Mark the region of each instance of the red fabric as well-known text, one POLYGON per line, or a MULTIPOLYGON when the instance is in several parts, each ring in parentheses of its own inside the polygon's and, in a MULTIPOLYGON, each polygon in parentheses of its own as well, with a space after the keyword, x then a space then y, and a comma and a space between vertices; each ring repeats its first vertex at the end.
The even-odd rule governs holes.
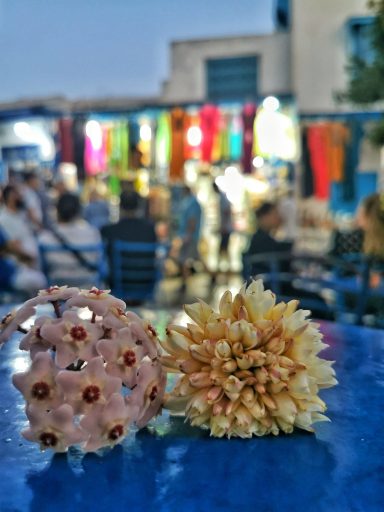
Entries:
POLYGON ((219 124, 220 116, 218 108, 214 105, 207 104, 203 106, 200 112, 200 126, 202 133, 201 154, 201 158, 203 162, 212 162, 212 155, 213 147, 215 136, 218 130, 219 124))
POLYGON ((330 195, 329 165, 327 147, 327 125, 315 125, 308 127, 307 132, 308 147, 310 155, 310 161, 313 173, 315 197, 319 199, 328 199, 330 195))
POLYGON ((256 105, 251 103, 245 105, 243 111, 242 115, 243 123, 243 143, 242 164, 244 173, 252 173, 252 163, 253 135, 254 123, 256 112, 256 105))
POLYGON ((59 119, 59 136, 61 152, 60 159, 61 162, 74 163, 74 152, 72 132, 72 119, 59 119))

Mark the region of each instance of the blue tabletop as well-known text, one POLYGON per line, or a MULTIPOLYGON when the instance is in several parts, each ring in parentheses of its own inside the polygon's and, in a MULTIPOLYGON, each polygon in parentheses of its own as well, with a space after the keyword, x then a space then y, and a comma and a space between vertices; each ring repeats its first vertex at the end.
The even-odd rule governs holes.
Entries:
POLYGON ((23 399, 11 383, 11 374, 16 370, 23 370, 27 359, 17 348, 17 342, 8 343, 0 354, 0 512, 37 511, 90 511, 144 511, 238 511, 242 512, 309 511, 384 511, 384 331, 326 323, 322 323, 322 329, 330 346, 322 356, 336 361, 335 367, 340 385, 321 393, 329 407, 327 414, 333 422, 316 424, 314 435, 297 430, 294 434, 245 440, 211 439, 206 432, 186 426, 181 418, 171 418, 166 414, 152 422, 148 428, 130 435, 123 444, 101 456, 93 454, 84 455, 80 450, 72 449, 66 454, 41 453, 37 445, 29 443, 20 436, 20 431, 26 424, 23 399))

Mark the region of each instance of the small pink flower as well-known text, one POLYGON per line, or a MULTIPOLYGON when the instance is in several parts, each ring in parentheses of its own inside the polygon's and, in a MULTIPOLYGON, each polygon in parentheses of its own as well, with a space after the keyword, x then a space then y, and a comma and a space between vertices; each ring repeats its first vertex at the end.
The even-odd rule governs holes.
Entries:
POLYGON ((89 290, 81 290, 79 294, 72 298, 67 302, 68 307, 87 307, 94 313, 99 316, 105 316, 111 308, 119 308, 125 311, 126 304, 121 300, 109 294, 110 290, 101 290, 95 287, 94 287, 89 290))
POLYGON ((84 414, 96 405, 104 405, 112 394, 120 392, 122 384, 121 379, 108 375, 105 371, 103 359, 100 357, 95 357, 89 361, 86 367, 82 370, 77 372, 64 370, 59 372, 56 378, 56 381, 63 393, 66 401, 72 406, 76 414, 84 414))
POLYGON ((113 446, 121 442, 127 434, 129 426, 134 420, 137 410, 137 406, 126 406, 123 396, 118 393, 113 393, 105 406, 101 408, 94 408, 88 415, 84 416, 80 422, 81 428, 87 432, 90 436, 84 448, 87 451, 94 451, 104 446, 113 446))
POLYGON ((97 344, 97 352, 107 361, 106 370, 108 374, 121 378, 124 383, 131 388, 136 384, 136 376, 137 368, 146 353, 144 346, 137 338, 132 335, 131 328, 127 327, 119 330, 117 334, 114 338, 100 340, 97 344))
POLYGON ((74 425, 73 420, 73 409, 69 404, 64 404, 56 409, 49 412, 44 411, 34 405, 30 405, 26 411, 30 423, 30 427, 22 432, 23 437, 29 441, 40 443, 40 449, 43 451, 49 448, 57 452, 65 452, 69 446, 86 441, 88 436, 82 429, 74 425))
POLYGON ((10 337, 18 328, 22 324, 35 314, 35 308, 31 302, 32 299, 25 302, 18 310, 14 310, 6 315, 1 321, 0 326, 0 348, 3 343, 7 341, 10 337))
POLYGON ((56 286, 56 285, 39 291, 37 297, 31 299, 33 305, 40 305, 45 304, 49 302, 64 301, 78 294, 79 293, 79 289, 75 287, 61 286, 56 286))
POLYGON ((123 309, 112 307, 107 313, 103 319, 103 326, 108 329, 120 329, 129 325, 130 321, 127 315, 123 309))
POLYGON ((100 324, 81 319, 75 311, 65 311, 62 318, 54 322, 44 324, 41 329, 41 335, 52 343, 56 348, 56 364, 61 368, 65 368, 77 360, 80 359, 87 361, 98 355, 95 347, 96 343, 102 336, 103 330, 100 324))
POLYGON ((139 368, 137 380, 137 385, 132 392, 131 395, 126 398, 127 404, 138 405, 140 412, 136 421, 138 428, 142 428, 149 422, 151 418, 158 414, 160 411, 166 384, 166 376, 163 370, 160 362, 156 361, 144 362, 139 368))
POLYGON ((154 336, 152 331, 149 330, 149 324, 145 324, 140 318, 138 321, 132 321, 129 325, 131 329, 132 335, 136 341, 141 343, 144 349, 146 355, 153 359, 157 358, 159 354, 156 342, 157 337, 154 336))
POLYGON ((27 402, 35 405, 45 410, 52 409, 60 405, 63 401, 61 393, 56 384, 55 379, 58 370, 56 368, 49 352, 38 352, 34 358, 28 371, 14 374, 12 380, 14 385, 23 395, 27 402))
POLYGON ((33 359, 36 353, 48 350, 52 345, 48 340, 43 338, 41 334, 41 329, 44 324, 54 322, 53 318, 46 316, 41 317, 37 318, 34 324, 29 331, 22 339, 19 346, 20 350, 30 351, 31 360, 33 359))

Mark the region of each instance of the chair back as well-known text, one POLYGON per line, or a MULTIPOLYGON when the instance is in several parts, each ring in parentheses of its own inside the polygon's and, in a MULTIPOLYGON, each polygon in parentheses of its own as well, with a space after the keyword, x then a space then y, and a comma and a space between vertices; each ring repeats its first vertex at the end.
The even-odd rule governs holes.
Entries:
POLYGON ((66 284, 74 286, 85 287, 95 286, 99 288, 103 286, 106 273, 106 261, 103 244, 93 244, 70 246, 66 247, 55 245, 39 245, 40 263, 49 285, 62 285, 66 284), (89 267, 84 266, 76 258, 72 251, 81 253, 84 259, 89 263, 89 267))
POLYGON ((310 309, 319 314, 326 314, 325 318, 333 318, 341 323, 347 322, 359 325, 363 324, 365 315, 369 314, 372 309, 372 302, 377 306, 381 300, 383 312, 376 313, 380 308, 376 307, 374 325, 384 327, 384 290, 383 277, 378 285, 373 286, 372 273, 384 274, 384 264, 376 261, 361 254, 349 254, 337 257, 320 257, 309 255, 290 255, 279 253, 267 253, 245 257, 244 262, 244 276, 248 279, 257 277, 263 279, 265 283, 277 296, 281 300, 299 299, 301 307, 310 309), (291 261, 291 268, 289 272, 281 272, 282 265, 287 261, 288 256, 291 261), (262 274, 253 270, 259 268, 266 269, 262 274))
POLYGON ((110 277, 112 293, 126 301, 143 302, 153 299, 156 287, 160 277, 160 272, 157 263, 156 255, 158 248, 158 244, 154 243, 134 242, 128 242, 120 240, 116 240, 111 243, 110 266, 110 277))

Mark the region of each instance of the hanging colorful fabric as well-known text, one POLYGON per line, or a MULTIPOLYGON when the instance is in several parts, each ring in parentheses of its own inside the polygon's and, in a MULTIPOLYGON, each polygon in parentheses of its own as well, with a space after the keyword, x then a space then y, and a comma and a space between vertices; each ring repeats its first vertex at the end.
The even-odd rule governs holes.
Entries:
POLYGON ((184 166, 185 160, 184 147, 184 143, 185 121, 186 115, 184 110, 180 108, 174 108, 171 112, 171 131, 172 135, 171 140, 171 150, 170 173, 170 179, 174 181, 184 180, 184 166))
POLYGON ((315 196, 319 199, 328 199, 330 194, 330 189, 329 168, 327 154, 327 127, 323 124, 317 124, 309 127, 307 131, 308 143, 311 165, 314 175, 314 184, 315 196))
POLYGON ((231 120, 230 125, 230 134, 229 138, 230 154, 230 159, 234 161, 239 161, 242 155, 243 135, 243 127, 242 118, 239 113, 234 113, 231 120))
POLYGON ((212 156, 214 140, 216 134, 218 130, 219 120, 219 109, 214 105, 208 104, 203 106, 200 112, 200 126, 202 134, 201 151, 201 158, 203 162, 212 163, 212 156))
POLYGON ((256 106, 251 103, 244 105, 242 116, 243 122, 243 131, 244 129, 243 140, 242 163, 244 173, 250 173, 252 170, 252 160, 253 138, 253 133, 254 123, 256 112, 256 106))
POLYGON ((72 119, 68 118, 63 118, 59 120, 59 130, 60 152, 60 162, 74 163, 74 152, 72 130, 72 119))

